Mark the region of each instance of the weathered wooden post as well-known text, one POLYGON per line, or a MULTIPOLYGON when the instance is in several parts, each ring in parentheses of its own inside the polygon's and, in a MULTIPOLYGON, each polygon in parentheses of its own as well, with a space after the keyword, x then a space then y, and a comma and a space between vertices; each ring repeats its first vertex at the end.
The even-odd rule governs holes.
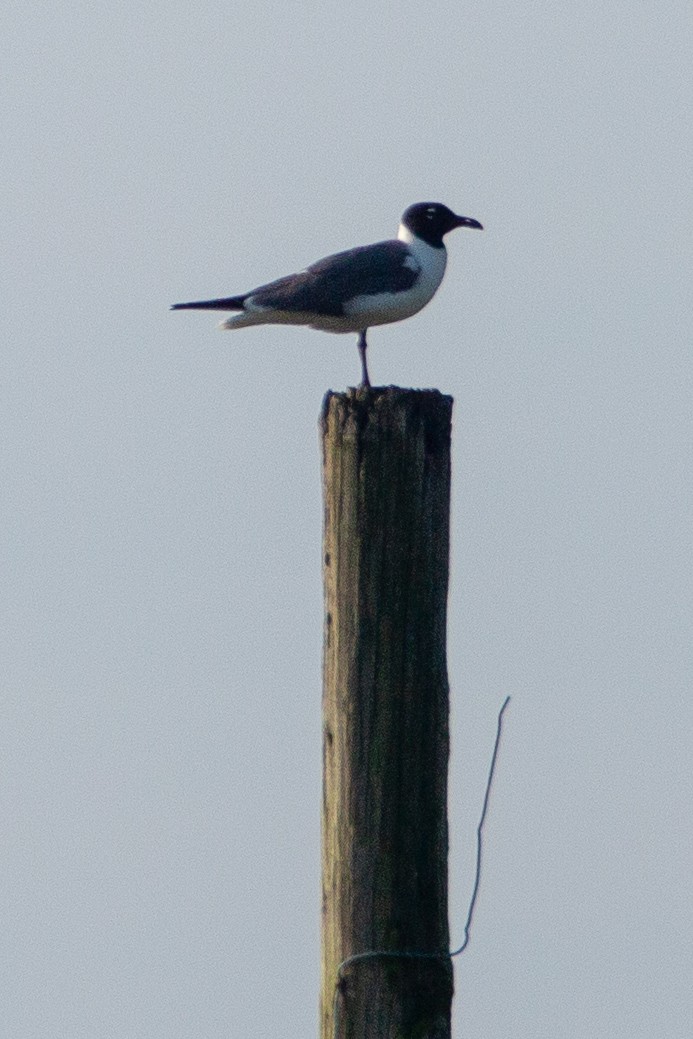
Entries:
POLYGON ((447 840, 448 689, 445 646, 449 543, 451 398, 433 390, 419 391, 389 387, 326 395, 322 416, 325 524, 324 543, 325 631, 323 697, 322 920, 321 1039, 449 1039, 453 983, 447 913, 447 840), (337 968, 348 957, 368 951, 434 953, 438 958, 371 957, 337 968), (334 1007, 338 1007, 338 1035, 335 1035, 334 1007))

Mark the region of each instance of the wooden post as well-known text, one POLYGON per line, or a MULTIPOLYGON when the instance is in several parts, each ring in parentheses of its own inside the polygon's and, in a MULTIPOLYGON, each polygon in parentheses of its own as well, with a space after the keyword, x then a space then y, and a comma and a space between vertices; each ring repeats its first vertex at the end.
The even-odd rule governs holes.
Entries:
POLYGON ((326 395, 322 416, 324 499, 324 563, 325 619, 323 697, 322 918, 321 1039, 449 1039, 452 980, 447 909, 447 836, 448 690, 445 648, 449 545, 450 450, 452 399, 433 390, 417 391, 390 387, 326 395), (338 967, 347 957, 369 951, 441 953, 432 959, 373 957, 348 964, 338 977, 338 967), (338 1034, 332 1017, 337 1006, 338 1034))

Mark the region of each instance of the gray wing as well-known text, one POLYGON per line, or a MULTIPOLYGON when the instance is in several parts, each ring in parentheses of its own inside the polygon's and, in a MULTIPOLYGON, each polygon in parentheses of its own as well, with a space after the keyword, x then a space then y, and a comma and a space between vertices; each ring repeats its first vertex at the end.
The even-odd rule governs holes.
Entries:
POLYGON ((416 280, 419 271, 411 267, 411 254, 405 244, 395 239, 352 249, 321 259, 302 272, 288 276, 263 286, 247 294, 252 303, 285 311, 340 316, 344 315, 344 303, 355 297, 409 289, 416 280))

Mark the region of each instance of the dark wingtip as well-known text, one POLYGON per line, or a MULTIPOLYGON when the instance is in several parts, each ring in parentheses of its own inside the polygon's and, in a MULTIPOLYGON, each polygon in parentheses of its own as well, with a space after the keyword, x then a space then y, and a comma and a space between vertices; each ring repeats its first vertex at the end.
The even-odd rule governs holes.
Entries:
POLYGON ((237 296, 217 299, 194 301, 174 304, 169 308, 172 310, 189 309, 212 310, 243 310, 243 306, 244 296, 237 296))

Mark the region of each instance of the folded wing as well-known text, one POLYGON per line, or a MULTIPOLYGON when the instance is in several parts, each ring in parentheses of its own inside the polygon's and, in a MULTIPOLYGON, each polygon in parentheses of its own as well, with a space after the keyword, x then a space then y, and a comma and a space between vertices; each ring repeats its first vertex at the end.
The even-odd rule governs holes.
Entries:
POLYGON ((309 313, 328 316, 343 316, 345 302, 360 297, 407 290, 414 284, 419 272, 405 243, 393 240, 348 250, 319 260, 302 272, 282 278, 250 292, 245 298, 249 305, 291 313, 309 313))

